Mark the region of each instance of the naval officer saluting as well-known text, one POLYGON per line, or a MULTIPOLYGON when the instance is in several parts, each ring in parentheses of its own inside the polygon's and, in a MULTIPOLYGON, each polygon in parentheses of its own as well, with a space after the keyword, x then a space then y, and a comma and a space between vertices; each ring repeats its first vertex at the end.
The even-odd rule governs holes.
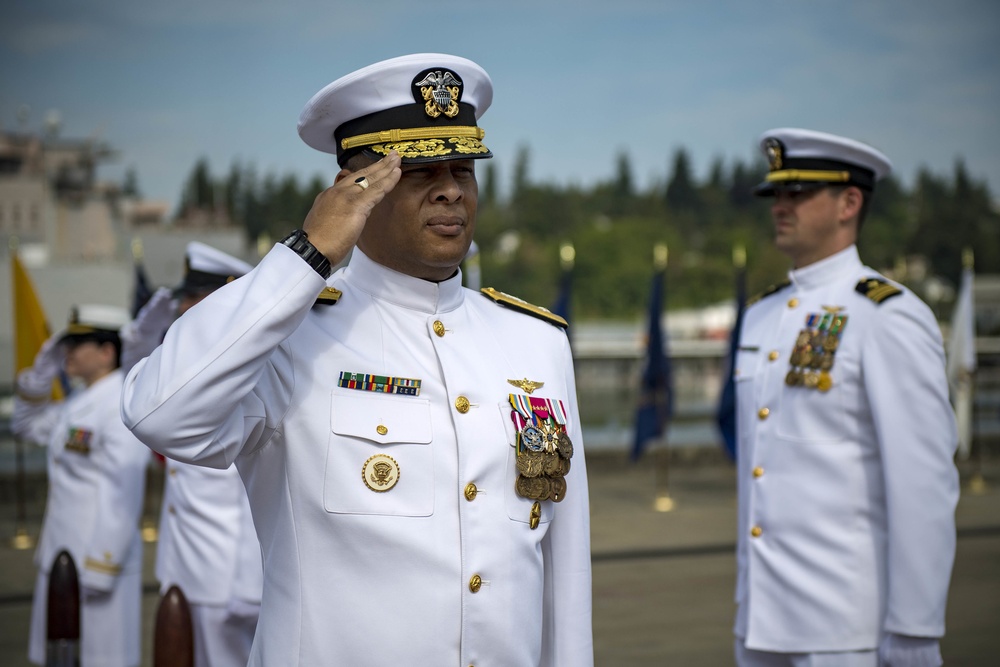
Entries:
POLYGON ((32 367, 19 373, 12 422, 13 432, 28 440, 48 446, 48 498, 34 564, 38 567, 29 640, 29 661, 46 665, 47 592, 50 568, 59 551, 68 550, 80 574, 81 663, 86 666, 131 667, 140 664, 142 543, 139 529, 150 453, 122 423, 119 412, 120 396, 124 375, 119 368, 121 353, 119 330, 129 322, 126 310, 98 303, 74 306, 67 328, 51 337, 41 348, 32 367), (63 402, 49 403, 52 382, 61 369, 77 383, 63 402))
POLYGON ((938 639, 943 635, 945 605, 955 548, 954 511, 958 496, 958 476, 952 460, 957 440, 946 380, 940 330, 929 308, 907 289, 889 281, 861 262, 855 243, 877 180, 890 172, 890 162, 881 152, 857 141, 810 130, 779 129, 765 133, 760 142, 771 168, 756 194, 771 198, 776 246, 793 261, 788 281, 772 289, 746 311, 735 372, 737 385, 739 521, 736 638, 737 664, 800 667, 881 665, 915 667, 941 665, 938 639))
POLYGON ((122 405, 125 422, 145 442, 170 458, 221 468, 235 462, 246 485, 265 560, 262 605, 250 665, 588 666, 593 664, 588 496, 572 358, 562 321, 546 311, 492 289, 476 292, 462 288, 459 266, 473 239, 477 203, 476 159, 491 157, 477 122, 492 100, 492 84, 485 70, 467 59, 441 54, 418 54, 380 62, 336 80, 314 95, 300 116, 299 134, 313 148, 336 154, 341 169, 334 185, 318 196, 302 227, 273 248, 252 272, 216 291, 169 328, 163 344, 129 374, 122 405), (330 269, 354 250, 348 266, 332 275, 330 269))

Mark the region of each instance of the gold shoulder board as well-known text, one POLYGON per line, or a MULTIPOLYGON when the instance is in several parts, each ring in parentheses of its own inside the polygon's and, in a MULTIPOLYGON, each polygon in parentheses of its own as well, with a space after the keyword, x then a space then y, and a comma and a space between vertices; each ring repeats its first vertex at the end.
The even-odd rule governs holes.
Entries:
POLYGON ((745 305, 749 306, 767 297, 780 291, 791 284, 789 280, 785 280, 776 284, 772 285, 762 292, 748 299, 745 305))
POLYGON ((314 305, 324 305, 328 306, 336 304, 342 296, 342 291, 329 287, 325 287, 318 295, 314 305))
POLYGON ((531 315, 563 329, 568 328, 568 323, 561 317, 542 307, 534 305, 515 297, 490 287, 481 288, 481 292, 496 303, 520 312, 531 315))
POLYGON ((879 278, 870 278, 859 281, 855 289, 859 293, 867 297, 877 304, 902 293, 900 289, 879 278))

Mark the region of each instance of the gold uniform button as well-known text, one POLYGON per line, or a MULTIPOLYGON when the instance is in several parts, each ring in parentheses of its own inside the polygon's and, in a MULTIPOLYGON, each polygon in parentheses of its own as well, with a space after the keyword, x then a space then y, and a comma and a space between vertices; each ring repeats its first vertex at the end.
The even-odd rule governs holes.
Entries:
POLYGON ((763 468, 758 466, 759 467, 754 467, 752 471, 752 474, 754 478, 758 478, 762 477, 764 473, 764 469, 763 468))
POLYGON ((779 353, 777 350, 773 350, 769 353, 768 358, 770 361, 774 361, 778 359, 779 357, 779 353))
POLYGON ((788 303, 787 304, 789 308, 795 308, 799 305, 799 301, 798 299, 793 297, 793 298, 789 299, 788 303))
POLYGON ((476 574, 471 577, 469 584, 469 588, 472 593, 478 593, 482 586, 482 579, 480 575, 476 574))
POLYGON ((760 420, 764 420, 768 418, 770 412, 769 408, 765 407, 758 410, 758 416, 760 420))
POLYGON ((177 469, 175 468, 170 468, 169 473, 172 476, 176 476, 177 472, 177 469))
POLYGON ((459 396, 455 402, 455 406, 458 412, 464 414, 468 412, 470 408, 470 403, 468 399, 464 396, 459 396))
POLYGON ((539 502, 535 501, 532 506, 530 511, 529 518, 529 525, 532 530, 537 528, 540 522, 541 512, 541 507, 539 502))
POLYGON ((761 536, 763 531, 761 527, 759 526, 754 526, 751 530, 750 532, 752 536, 752 537, 756 538, 761 536))
POLYGON ((467 501, 473 501, 476 497, 478 493, 478 488, 474 483, 470 483, 466 485, 464 491, 464 495, 467 501))
POLYGON ((443 337, 445 334, 445 328, 443 324, 440 320, 435 320, 433 324, 433 330, 435 334, 439 337, 443 337))
POLYGON ((383 436, 387 434, 388 430, 386 426, 385 426, 381 424, 377 426, 376 430, 378 434, 383 436))
POLYGON ((175 506, 171 505, 168 508, 168 512, 171 514, 176 514, 175 506))

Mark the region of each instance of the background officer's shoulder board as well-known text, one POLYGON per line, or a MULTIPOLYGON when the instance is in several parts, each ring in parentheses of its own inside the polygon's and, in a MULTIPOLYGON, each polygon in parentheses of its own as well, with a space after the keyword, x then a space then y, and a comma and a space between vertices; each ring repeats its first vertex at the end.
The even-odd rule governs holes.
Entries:
POLYGON ((748 299, 745 305, 749 306, 765 298, 782 290, 791 284, 789 280, 786 280, 772 285, 762 292, 748 299))
POLYGON ((561 317, 542 307, 534 305, 515 297, 490 287, 481 288, 481 293, 496 303, 506 307, 535 317, 546 321, 560 328, 565 329, 569 326, 566 320, 561 317))
POLYGON ((337 303, 342 295, 342 291, 329 287, 325 287, 319 294, 313 306, 322 305, 329 306, 337 303))
POLYGON ((854 290, 870 299, 877 304, 902 293, 900 289, 894 286, 882 279, 873 277, 860 280, 854 290))

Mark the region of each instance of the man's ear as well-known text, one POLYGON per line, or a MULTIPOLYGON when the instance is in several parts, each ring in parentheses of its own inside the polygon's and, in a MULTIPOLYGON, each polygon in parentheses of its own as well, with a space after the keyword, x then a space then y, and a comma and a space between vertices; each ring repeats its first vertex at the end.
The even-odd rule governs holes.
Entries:
POLYGON ((338 183, 345 178, 352 176, 354 172, 346 168, 343 168, 336 174, 334 184, 338 183))
POLYGON ((846 221, 855 218, 859 217, 863 204, 863 195, 859 188, 853 186, 849 186, 841 192, 839 199, 839 216, 842 221, 846 221))

